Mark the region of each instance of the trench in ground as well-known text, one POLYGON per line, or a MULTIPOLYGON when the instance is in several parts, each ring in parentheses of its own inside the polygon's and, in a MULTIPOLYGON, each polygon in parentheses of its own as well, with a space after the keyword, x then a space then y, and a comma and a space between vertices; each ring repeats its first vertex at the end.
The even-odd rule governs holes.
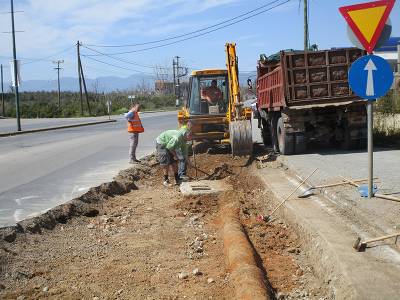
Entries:
MULTIPOLYGON (((303 248, 301 237, 280 218, 268 223, 257 221, 257 216, 269 214, 268 206, 272 196, 254 174, 257 170, 252 162, 245 159, 234 159, 223 150, 216 153, 207 153, 196 156, 198 168, 211 176, 196 174, 215 180, 222 180, 231 185, 233 189, 218 195, 207 195, 185 198, 180 194, 177 188, 167 189, 161 185, 161 169, 153 168, 150 176, 137 182, 138 189, 126 195, 111 197, 98 204, 100 215, 95 217, 80 216, 58 225, 52 230, 44 230, 41 235, 29 234, 19 236, 14 243, 2 243, 0 249, 0 297, 4 299, 14 299, 22 295, 28 299, 56 298, 115 299, 230 299, 234 297, 232 284, 224 267, 223 246, 219 233, 220 223, 219 209, 227 203, 236 202, 240 204, 240 219, 255 251, 259 266, 262 270, 274 296, 279 299, 333 299, 331 288, 316 277, 309 258, 303 248), (201 274, 193 275, 192 271, 197 268, 201 274)), ((189 169, 189 175, 195 178, 195 170, 189 169)))

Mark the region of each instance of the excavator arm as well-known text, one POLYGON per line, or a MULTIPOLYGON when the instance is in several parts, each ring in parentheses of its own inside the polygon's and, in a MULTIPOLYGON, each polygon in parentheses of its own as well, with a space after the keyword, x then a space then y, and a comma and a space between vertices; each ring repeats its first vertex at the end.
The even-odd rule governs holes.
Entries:
POLYGON ((231 149, 234 156, 242 156, 251 155, 253 148, 251 117, 251 108, 243 108, 243 104, 241 100, 239 79, 238 60, 236 53, 236 43, 227 43, 226 46, 227 64, 229 91, 229 102, 227 114, 227 119, 229 123, 231 149))
POLYGON ((241 104, 240 91, 238 68, 238 61, 236 53, 236 43, 227 43, 226 46, 227 62, 227 66, 229 86, 229 112, 228 116, 229 121, 236 120, 240 117, 240 108, 241 104))

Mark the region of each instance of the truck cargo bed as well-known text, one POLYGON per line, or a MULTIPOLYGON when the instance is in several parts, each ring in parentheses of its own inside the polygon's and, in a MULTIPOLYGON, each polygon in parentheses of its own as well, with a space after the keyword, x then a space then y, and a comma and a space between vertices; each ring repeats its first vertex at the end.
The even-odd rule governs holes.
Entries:
POLYGON ((351 101, 360 99, 350 90, 348 82, 348 71, 352 63, 365 53, 357 48, 346 48, 333 50, 302 52, 280 52, 280 62, 259 62, 258 71, 258 103, 260 108, 275 110, 279 108, 295 106, 298 108, 303 105, 316 105, 345 102, 351 101))

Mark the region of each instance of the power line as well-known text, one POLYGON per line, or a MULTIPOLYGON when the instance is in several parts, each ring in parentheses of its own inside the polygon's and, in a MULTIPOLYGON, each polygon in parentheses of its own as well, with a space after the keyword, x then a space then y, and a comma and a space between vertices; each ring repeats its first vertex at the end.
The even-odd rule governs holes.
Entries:
POLYGON ((95 47, 110 48, 114 48, 133 47, 146 45, 159 43, 167 41, 181 38, 186 36, 191 35, 208 30, 209 29, 217 27, 224 24, 229 23, 233 21, 241 18, 248 15, 281 1, 282 0, 275 0, 268 3, 249 11, 234 17, 213 25, 202 28, 201 29, 190 32, 183 34, 174 36, 167 38, 147 42, 131 44, 121 45, 87 45, 90 46, 95 47))
POLYGON ((69 51, 76 46, 71 46, 59 52, 53 54, 46 57, 35 59, 34 60, 30 62, 24 63, 21 65, 25 65, 35 63, 42 61, 45 61, 53 57, 58 55, 69 51))
POLYGON ((127 68, 120 66, 112 64, 96 59, 92 57, 89 57, 85 55, 81 55, 84 57, 91 60, 104 64, 117 68, 125 70, 132 71, 138 73, 140 73, 148 75, 153 75, 153 74, 146 72, 133 69, 127 68))
MULTIPOLYGON (((154 66, 146 65, 133 62, 120 58, 113 57, 113 56, 106 53, 101 52, 86 46, 83 45, 81 46, 87 49, 97 53, 101 55, 102 56, 106 56, 115 60, 133 65, 137 66, 142 67, 153 69, 156 67, 154 66)), ((100 56, 98 55, 86 55, 86 57, 95 56, 100 56)))
MULTIPOLYGON (((179 43, 199 37, 204 36, 213 32, 229 27, 255 17, 276 8, 281 6, 293 0, 287 0, 285 1, 267 9, 261 11, 239 20, 231 23, 199 34, 182 39, 168 43, 150 47, 145 48, 136 50, 128 51, 113 53, 107 53, 108 56, 117 55, 133 53, 141 52, 151 50, 168 46, 179 43)), ((100 54, 98 55, 91 55, 94 56, 100 56, 100 54)))

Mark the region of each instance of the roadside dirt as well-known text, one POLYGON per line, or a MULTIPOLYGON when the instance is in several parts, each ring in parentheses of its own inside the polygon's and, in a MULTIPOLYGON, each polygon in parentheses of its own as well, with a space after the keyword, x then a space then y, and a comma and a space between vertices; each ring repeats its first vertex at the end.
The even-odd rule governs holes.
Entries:
MULTIPOLYGON (((65 224, 57 224, 53 230, 42 230, 42 234, 20 234, 13 243, 0 242, 0 299, 199 299, 232 299, 234 290, 224 266, 223 247, 219 232, 219 210, 226 202, 239 201, 241 209, 241 220, 257 253, 260 266, 264 271, 273 291, 278 299, 327 299, 328 292, 320 287, 321 283, 314 277, 312 269, 303 253, 300 239, 279 219, 269 223, 257 221, 257 215, 267 215, 270 194, 252 174, 254 170, 251 163, 243 159, 233 159, 228 154, 201 154, 196 157, 198 168, 209 175, 198 173, 198 177, 225 180, 236 189, 220 195, 183 198, 177 187, 167 189, 161 185, 161 170, 156 167, 144 179, 136 182, 137 189, 125 195, 109 197, 96 205, 99 215, 93 217, 79 216, 72 218, 65 224)), ((195 178, 195 172, 192 168, 188 174, 195 178)))

